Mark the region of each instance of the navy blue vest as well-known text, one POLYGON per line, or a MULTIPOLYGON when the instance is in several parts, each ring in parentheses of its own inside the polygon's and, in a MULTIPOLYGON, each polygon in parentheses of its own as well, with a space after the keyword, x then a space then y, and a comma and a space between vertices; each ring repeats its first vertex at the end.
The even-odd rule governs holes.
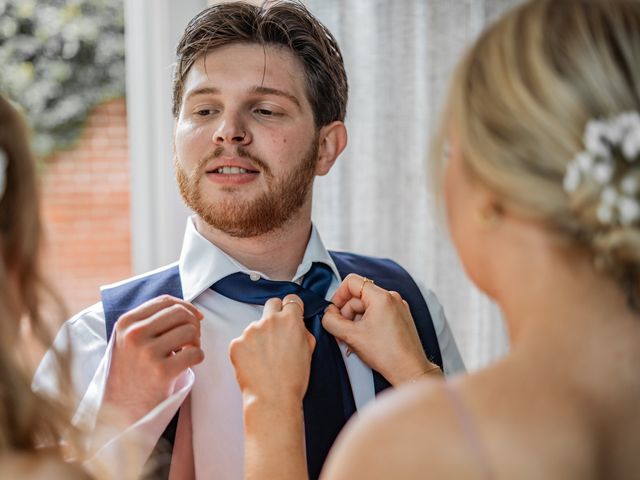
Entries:
MULTIPOLYGON (((425 301, 418 287, 408 273, 394 261, 342 252, 329 252, 342 278, 346 277, 349 273, 356 273, 371 279, 380 287, 398 292, 408 302, 423 347, 429 359, 442 367, 442 358, 432 320, 425 301)), ((121 315, 149 300, 163 294, 168 294, 179 298, 183 297, 178 265, 174 265, 166 269, 105 289, 101 291, 103 307, 105 316, 106 336, 108 341, 112 333, 115 323, 121 315)), ((391 385, 379 373, 374 371, 373 376, 376 395, 391 385)), ((175 435, 178 415, 176 415, 162 436, 172 445, 175 435)), ((165 473, 153 476, 156 478, 168 475, 168 467, 165 473)))

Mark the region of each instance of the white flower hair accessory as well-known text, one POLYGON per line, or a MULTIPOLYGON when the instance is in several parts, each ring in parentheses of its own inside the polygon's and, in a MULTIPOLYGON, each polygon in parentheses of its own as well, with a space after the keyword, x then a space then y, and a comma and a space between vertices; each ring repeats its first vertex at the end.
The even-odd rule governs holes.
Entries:
POLYGON ((603 120, 597 119, 589 121, 585 129, 583 141, 586 150, 580 151, 567 166, 563 182, 564 190, 571 195, 586 183, 601 187, 600 201, 596 210, 597 220, 604 226, 620 225, 628 226, 640 221, 640 202, 638 198, 640 191, 640 112, 626 112, 603 120))
POLYGON ((7 181, 7 177, 6 172, 8 164, 8 157, 6 151, 0 147, 0 200, 3 196, 6 188, 7 181))

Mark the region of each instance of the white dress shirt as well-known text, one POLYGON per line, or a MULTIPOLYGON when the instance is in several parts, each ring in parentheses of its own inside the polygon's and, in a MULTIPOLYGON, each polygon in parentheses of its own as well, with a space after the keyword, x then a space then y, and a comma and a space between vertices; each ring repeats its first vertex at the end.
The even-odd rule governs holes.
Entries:
MULTIPOLYGON (((261 317, 263 307, 241 303, 221 295, 208 288, 222 278, 237 272, 244 272, 255 278, 268 277, 259 272, 251 271, 226 254, 198 233, 192 219, 188 220, 179 266, 184 299, 194 304, 204 315, 201 325, 201 343, 205 356, 204 361, 181 375, 175 385, 173 394, 141 419, 121 432, 116 429, 96 431, 90 446, 95 464, 112 469, 114 476, 122 478, 123 472, 121 468, 123 450, 128 454, 127 476, 136 476, 161 434, 186 397, 191 391, 192 435, 196 477, 204 479, 243 479, 243 428, 241 395, 228 354, 228 346, 231 340, 241 335, 247 326, 261 317), (135 454, 125 445, 137 445, 135 454)), ((76 395, 80 400, 74 421, 90 429, 94 427, 109 369, 112 341, 107 342, 102 304, 98 303, 79 313, 64 324, 54 343, 54 349, 72 347, 72 378, 76 395)), ((446 375, 464 371, 464 365, 440 304, 432 292, 421 288, 432 318, 442 355, 446 375)), ((345 345, 340 345, 358 410, 375 396, 371 370, 354 354, 345 356, 345 345)), ((331 299, 341 280, 335 265, 314 226, 302 261, 292 281, 300 283, 314 262, 323 262, 333 269, 334 278, 327 293, 327 299, 331 299)), ((52 355, 48 351, 34 376, 34 389, 55 392, 57 388, 52 355)))

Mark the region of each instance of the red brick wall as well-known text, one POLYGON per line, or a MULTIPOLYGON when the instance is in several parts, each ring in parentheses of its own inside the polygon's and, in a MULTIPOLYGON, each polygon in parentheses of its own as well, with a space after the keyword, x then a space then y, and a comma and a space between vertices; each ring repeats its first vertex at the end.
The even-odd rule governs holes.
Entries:
POLYGON ((126 105, 124 99, 117 99, 96 107, 88 119, 84 130, 75 148, 55 154, 47 159, 43 171, 43 214, 47 237, 47 247, 44 260, 45 269, 73 313, 99 300, 99 286, 131 276, 130 201, 129 195, 130 183, 126 121, 126 105))

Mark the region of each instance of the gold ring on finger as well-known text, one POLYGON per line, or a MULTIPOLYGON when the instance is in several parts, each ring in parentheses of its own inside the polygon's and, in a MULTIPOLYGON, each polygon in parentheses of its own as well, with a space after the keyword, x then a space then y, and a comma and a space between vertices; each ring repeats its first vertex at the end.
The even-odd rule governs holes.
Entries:
POLYGON ((374 284, 376 283, 372 280, 366 277, 363 277, 363 281, 359 292, 359 298, 362 298, 363 290, 366 283, 369 283, 374 284))
POLYGON ((298 301, 291 299, 284 302, 283 302, 282 306, 283 310, 285 306, 289 304, 294 304, 300 308, 303 315, 304 315, 304 308, 298 301))

